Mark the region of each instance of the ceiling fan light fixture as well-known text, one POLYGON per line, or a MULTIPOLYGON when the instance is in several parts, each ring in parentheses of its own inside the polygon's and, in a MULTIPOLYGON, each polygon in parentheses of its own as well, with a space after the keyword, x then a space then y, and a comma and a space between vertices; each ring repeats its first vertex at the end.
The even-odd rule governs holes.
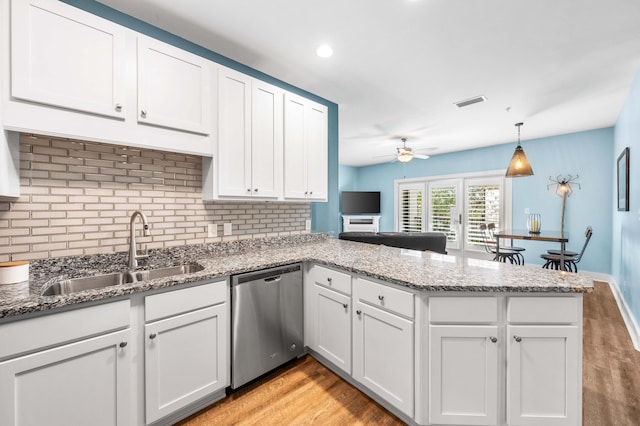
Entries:
POLYGON ((518 143, 511 160, 506 171, 505 176, 508 178, 521 177, 532 176, 534 173, 531 165, 527 158, 525 153, 520 143, 520 127, 525 123, 516 123, 515 125, 518 129, 518 143))
POLYGON ((397 161, 405 163, 411 161, 413 157, 413 153, 411 151, 403 150, 398 152, 397 157, 397 161))

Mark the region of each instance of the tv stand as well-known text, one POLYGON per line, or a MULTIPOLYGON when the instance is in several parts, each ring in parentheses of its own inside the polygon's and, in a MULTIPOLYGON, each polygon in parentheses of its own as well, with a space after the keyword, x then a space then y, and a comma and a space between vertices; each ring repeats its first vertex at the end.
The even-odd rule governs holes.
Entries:
POLYGON ((343 232, 379 232, 379 221, 381 216, 363 215, 342 215, 343 221, 343 232))

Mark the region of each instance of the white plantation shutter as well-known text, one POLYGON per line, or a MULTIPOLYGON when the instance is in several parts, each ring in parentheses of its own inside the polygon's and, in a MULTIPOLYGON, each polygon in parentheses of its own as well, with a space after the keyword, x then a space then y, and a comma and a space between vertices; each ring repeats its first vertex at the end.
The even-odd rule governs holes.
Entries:
POLYGON ((398 232, 423 232, 424 214, 423 206, 424 192, 424 184, 400 184, 398 188, 398 232))
POLYGON ((402 232, 422 232, 426 231, 443 232, 447 237, 447 249, 467 251, 484 252, 484 238, 479 229, 479 225, 494 223, 497 229, 502 229, 511 223, 510 195, 511 187, 501 172, 453 177, 414 179, 410 181, 395 181, 395 230, 402 232))
POLYGON ((458 228, 456 220, 453 216, 457 216, 458 206, 458 195, 459 181, 454 181, 434 182, 429 185, 429 196, 430 198, 428 215, 429 219, 429 231, 438 232, 443 232, 447 237, 447 247, 454 249, 459 248, 459 243, 458 228))
POLYGON ((466 246, 471 249, 476 248, 484 249, 483 242, 483 236, 478 227, 482 224, 495 224, 497 229, 500 229, 503 221, 502 214, 502 200, 503 196, 502 192, 502 180, 499 178, 471 180, 466 182, 466 189, 465 193, 466 203, 466 246))

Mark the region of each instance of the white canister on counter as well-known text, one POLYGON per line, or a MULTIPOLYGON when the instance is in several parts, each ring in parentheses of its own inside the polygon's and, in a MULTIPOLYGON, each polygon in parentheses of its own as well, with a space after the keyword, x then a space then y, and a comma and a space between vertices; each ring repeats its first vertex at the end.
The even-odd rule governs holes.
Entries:
POLYGON ((13 262, 8 262, 0 263, 0 285, 19 283, 25 281, 29 280, 29 262, 25 261, 15 261, 13 262))

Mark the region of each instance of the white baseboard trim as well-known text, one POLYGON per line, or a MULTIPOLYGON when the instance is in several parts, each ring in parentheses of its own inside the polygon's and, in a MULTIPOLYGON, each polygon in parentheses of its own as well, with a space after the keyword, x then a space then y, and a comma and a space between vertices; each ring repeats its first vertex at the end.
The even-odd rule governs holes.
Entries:
POLYGON ((631 312, 613 276, 606 274, 594 272, 584 272, 584 274, 593 277, 594 281, 604 282, 609 284, 610 288, 615 299, 633 344, 634 348, 638 351, 640 351, 640 326, 631 312))

